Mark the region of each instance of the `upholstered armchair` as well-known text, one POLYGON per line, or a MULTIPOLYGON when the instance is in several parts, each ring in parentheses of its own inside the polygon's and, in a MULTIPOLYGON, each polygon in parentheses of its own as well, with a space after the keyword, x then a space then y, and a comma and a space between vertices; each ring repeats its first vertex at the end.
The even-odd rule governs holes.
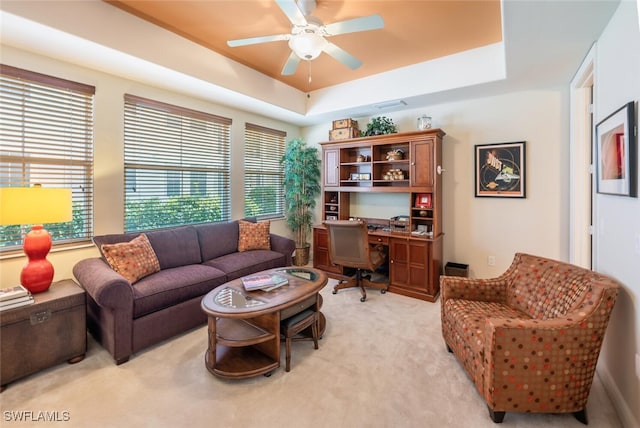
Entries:
POLYGON ((502 422, 506 412, 571 413, 581 422, 587 423, 586 406, 606 328, 619 290, 619 283, 604 275, 566 263, 526 254, 517 253, 509 269, 500 276, 492 279, 473 279, 449 276, 441 276, 441 308, 442 330, 447 349, 454 354, 471 379, 487 404, 492 420, 497 423, 502 422))

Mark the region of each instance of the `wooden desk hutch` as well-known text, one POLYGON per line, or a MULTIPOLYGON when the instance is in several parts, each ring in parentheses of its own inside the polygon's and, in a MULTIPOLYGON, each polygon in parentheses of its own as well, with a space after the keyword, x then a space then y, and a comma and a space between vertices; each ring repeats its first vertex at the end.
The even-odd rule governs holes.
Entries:
MULTIPOLYGON (((442 139, 445 134, 440 128, 427 130, 349 139, 321 143, 323 162, 322 219, 350 219, 350 196, 351 192, 408 193, 410 206, 406 207, 409 217, 402 227, 395 221, 387 220, 365 219, 371 223, 378 223, 381 227, 370 232, 370 243, 388 247, 389 275, 389 291, 433 302, 437 299, 439 291, 439 277, 443 268, 442 257, 442 182, 441 178, 442 150, 442 139), (396 150, 404 154, 394 157, 389 155, 396 150), (425 230, 432 233, 424 234, 425 230)), ((341 278, 346 274, 346 268, 330 264, 329 259, 326 230, 321 224, 313 227, 313 266, 327 272, 330 277, 341 278)))

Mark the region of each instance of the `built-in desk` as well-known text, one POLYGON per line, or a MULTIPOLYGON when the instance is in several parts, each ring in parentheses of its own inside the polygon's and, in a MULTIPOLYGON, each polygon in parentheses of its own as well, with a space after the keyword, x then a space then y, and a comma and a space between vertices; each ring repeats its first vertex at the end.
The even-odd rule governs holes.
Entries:
MULTIPOLYGON (((370 243, 385 246, 388 254, 389 291, 433 302, 439 294, 439 278, 442 268, 443 241, 442 222, 442 139, 446 133, 440 129, 428 129, 416 131, 356 138, 320 143, 322 147, 322 220, 347 220, 353 216, 351 208, 353 193, 407 194, 409 203, 404 206, 393 206, 394 210, 406 217, 406 231, 399 233, 393 227, 390 232, 377 229, 370 232, 370 243), (430 237, 416 233, 430 233, 430 237)), ((313 253, 314 267, 321 269, 334 278, 341 278, 350 273, 347 268, 330 264, 327 233, 322 224, 313 228, 313 253)), ((365 219, 368 225, 375 224, 388 227, 395 220, 388 219, 365 219)))
MULTIPOLYGON (((432 302, 436 301, 439 291, 439 279, 442 268, 442 234, 432 239, 407 233, 400 233, 385 231, 378 229, 369 231, 369 242, 373 245, 382 245, 387 255, 389 280, 389 286, 388 291, 432 302)), ((327 231, 323 225, 314 225, 313 230, 313 259, 314 267, 325 271, 330 278, 343 279, 352 273, 348 268, 330 263, 327 231)))

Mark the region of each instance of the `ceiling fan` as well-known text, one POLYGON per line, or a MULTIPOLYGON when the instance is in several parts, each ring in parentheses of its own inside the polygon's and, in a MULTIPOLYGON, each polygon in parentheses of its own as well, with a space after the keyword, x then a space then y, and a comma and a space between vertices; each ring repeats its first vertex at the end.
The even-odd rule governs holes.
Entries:
POLYGON ((309 61, 316 58, 323 52, 353 69, 359 68, 362 62, 352 55, 326 39, 326 37, 342 34, 379 29, 384 27, 384 22, 381 16, 377 14, 333 23, 325 25, 310 14, 316 9, 316 0, 275 0, 276 3, 291 22, 291 33, 232 40, 227 41, 228 46, 233 47, 243 46, 276 41, 287 41, 292 51, 283 68, 281 75, 293 75, 301 59, 309 61))

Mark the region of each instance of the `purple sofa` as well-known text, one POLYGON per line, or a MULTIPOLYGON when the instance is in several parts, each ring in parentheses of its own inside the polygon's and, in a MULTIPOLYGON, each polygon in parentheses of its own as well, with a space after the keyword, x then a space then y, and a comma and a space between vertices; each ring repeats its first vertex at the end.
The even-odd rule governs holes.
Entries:
MULTIPOLYGON (((146 233, 160 264, 160 271, 143 278, 133 285, 108 265, 104 258, 93 258, 82 260, 74 266, 73 273, 78 282, 87 291, 87 319, 88 329, 94 338, 110 352, 117 364, 126 363, 132 354, 177 334, 206 323, 207 318, 200 306, 202 297, 210 291, 228 281, 266 269, 291 265, 295 244, 293 240, 270 233, 270 250, 257 250, 238 252, 239 225, 237 221, 179 227, 146 233)), ((94 237, 94 242, 99 249, 103 245, 129 241, 139 235, 134 233, 98 236, 94 237)))

